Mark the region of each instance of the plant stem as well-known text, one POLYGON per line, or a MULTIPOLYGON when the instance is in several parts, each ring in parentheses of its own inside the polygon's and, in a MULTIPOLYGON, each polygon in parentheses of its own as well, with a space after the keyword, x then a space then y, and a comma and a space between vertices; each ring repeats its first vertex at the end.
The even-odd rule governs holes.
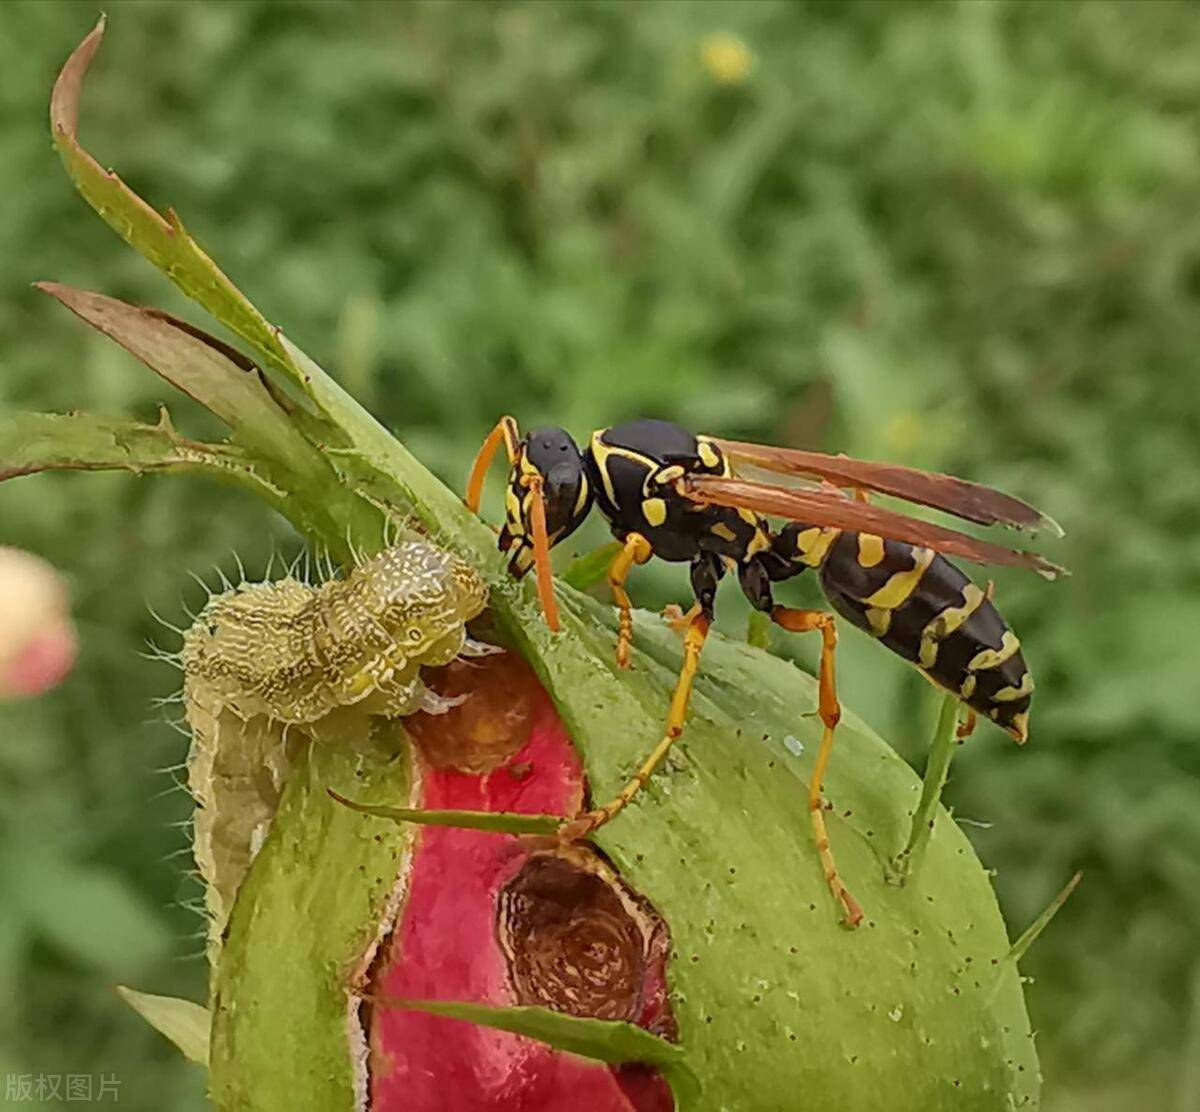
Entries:
POLYGON ((919 867, 934 827, 936 813, 947 778, 951 762, 958 743, 955 736, 958 719, 959 702, 952 694, 946 694, 943 699, 924 774, 922 794, 913 818, 909 838, 906 845, 894 859, 888 872, 888 881, 902 887, 919 867))

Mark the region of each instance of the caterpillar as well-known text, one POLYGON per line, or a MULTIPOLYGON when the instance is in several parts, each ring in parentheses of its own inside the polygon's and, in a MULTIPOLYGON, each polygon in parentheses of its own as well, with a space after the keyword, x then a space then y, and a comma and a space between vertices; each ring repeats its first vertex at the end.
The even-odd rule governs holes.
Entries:
POLYGON ((405 540, 356 565, 344 576, 313 586, 290 576, 274 582, 248 583, 211 597, 184 635, 180 657, 184 675, 183 702, 192 740, 187 763, 188 786, 196 802, 193 852, 206 890, 210 958, 214 957, 238 888, 265 837, 298 748, 310 740, 368 738, 371 714, 394 718, 421 710, 438 714, 462 701, 437 695, 422 682, 420 667, 445 665, 460 655, 483 655, 500 650, 471 640, 464 626, 487 605, 487 588, 468 563, 424 540, 405 540))

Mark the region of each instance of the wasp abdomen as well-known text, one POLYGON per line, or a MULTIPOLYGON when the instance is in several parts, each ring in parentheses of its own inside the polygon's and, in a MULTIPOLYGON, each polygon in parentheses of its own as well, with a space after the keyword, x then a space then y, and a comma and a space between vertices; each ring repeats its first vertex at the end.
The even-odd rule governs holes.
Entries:
POLYGON ((1020 643, 990 599, 989 593, 975 584, 950 561, 928 548, 845 530, 830 547, 820 567, 821 584, 835 611, 923 671, 930 679, 958 696, 963 702, 1008 730, 1019 741, 1025 741, 1033 682, 1020 649, 1020 643))

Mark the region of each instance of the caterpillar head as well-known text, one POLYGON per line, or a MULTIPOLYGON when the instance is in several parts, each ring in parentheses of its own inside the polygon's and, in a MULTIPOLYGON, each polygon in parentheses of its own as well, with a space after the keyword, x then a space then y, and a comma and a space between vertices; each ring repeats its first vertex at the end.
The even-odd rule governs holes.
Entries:
POLYGON ((487 589, 481 578, 469 564, 454 554, 422 540, 401 541, 368 560, 353 571, 349 577, 367 581, 371 595, 381 607, 399 606, 416 615, 424 614, 429 620, 444 623, 461 623, 476 617, 487 604, 487 589))

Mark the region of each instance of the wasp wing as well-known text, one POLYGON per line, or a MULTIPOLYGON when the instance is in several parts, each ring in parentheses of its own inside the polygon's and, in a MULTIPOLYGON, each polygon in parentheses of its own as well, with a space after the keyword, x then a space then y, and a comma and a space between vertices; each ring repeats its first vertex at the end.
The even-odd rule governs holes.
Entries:
POLYGON ((827 480, 838 486, 874 491, 947 512, 982 525, 1002 524, 1030 531, 1047 528, 1060 537, 1063 531, 1050 517, 1019 499, 989 487, 942 473, 930 472, 888 463, 865 461, 810 451, 711 438, 729 456, 777 473, 803 475, 827 480))
POLYGON ((1015 550, 880 507, 848 498, 837 492, 795 489, 734 478, 689 474, 679 481, 678 488, 683 495, 698 503, 748 509, 766 515, 780 517, 815 526, 831 527, 867 533, 926 547, 976 563, 1029 568, 1049 579, 1057 578, 1064 570, 1035 553, 1015 550))

